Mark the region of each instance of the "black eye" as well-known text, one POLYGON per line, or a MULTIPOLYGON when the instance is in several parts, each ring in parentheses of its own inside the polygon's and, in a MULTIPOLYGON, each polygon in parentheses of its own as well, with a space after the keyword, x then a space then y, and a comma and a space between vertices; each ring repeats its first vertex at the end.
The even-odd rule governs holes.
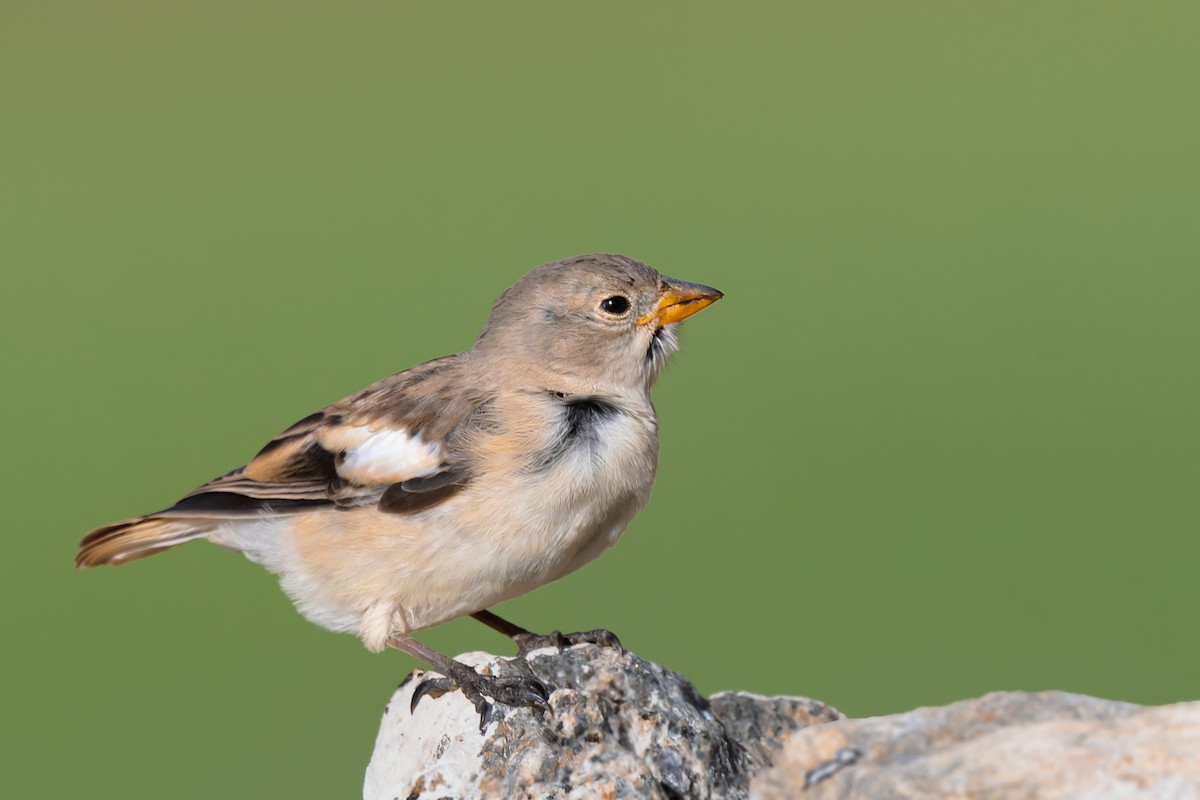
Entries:
POLYGON ((609 297, 601 302, 600 307, 602 310, 610 314, 617 315, 624 314, 630 307, 629 300, 623 296, 618 295, 609 297))

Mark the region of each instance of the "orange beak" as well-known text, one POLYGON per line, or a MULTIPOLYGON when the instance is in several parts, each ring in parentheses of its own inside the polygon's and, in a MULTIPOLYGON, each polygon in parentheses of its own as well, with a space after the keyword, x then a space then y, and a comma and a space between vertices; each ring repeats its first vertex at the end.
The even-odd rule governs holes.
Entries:
POLYGON ((723 297, 723 293, 716 289, 700 284, 665 278, 654 308, 638 320, 639 326, 654 322, 659 327, 664 325, 681 321, 708 306, 723 297))

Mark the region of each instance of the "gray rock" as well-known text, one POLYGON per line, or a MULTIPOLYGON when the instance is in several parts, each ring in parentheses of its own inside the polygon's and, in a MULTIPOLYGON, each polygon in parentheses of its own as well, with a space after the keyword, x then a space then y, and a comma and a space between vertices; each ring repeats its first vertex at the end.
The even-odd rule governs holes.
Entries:
POLYGON ((413 691, 426 674, 418 670, 398 688, 385 712, 364 786, 364 800, 460 798, 747 798, 750 779, 770 763, 771 756, 792 733, 807 726, 843 718, 823 703, 802 698, 765 698, 743 693, 721 693, 706 701, 685 678, 660 666, 614 649, 580 645, 559 653, 548 649, 531 654, 528 663, 477 653, 458 657, 490 675, 532 674, 551 689, 550 712, 543 720, 534 711, 497 705, 485 733, 480 733, 475 708, 458 692, 422 699, 413 714, 409 709, 413 691))
POLYGON ((751 788, 754 800, 781 800, 802 794, 811 799, 984 798, 991 800, 1050 798, 1200 798, 1200 702, 1152 708, 1058 692, 1040 693, 998 693, 937 708, 924 708, 892 716, 842 721, 797 732, 776 757, 777 765, 756 777, 751 788))
POLYGON ((415 713, 408 711, 413 692, 425 674, 418 671, 399 687, 385 714, 363 788, 366 800, 433 800, 443 798, 754 798, 760 800, 843 798, 985 798, 992 800, 1051 798, 1200 798, 1200 701, 1153 708, 1057 692, 991 694, 978 699, 884 717, 850 720, 816 700, 722 692, 705 701, 684 677, 627 653, 585 645, 563 651, 541 650, 525 662, 477 653, 459 658, 493 675, 534 675, 552 690, 545 719, 530 710, 498 706, 484 734, 474 708, 458 691, 422 699, 415 713))

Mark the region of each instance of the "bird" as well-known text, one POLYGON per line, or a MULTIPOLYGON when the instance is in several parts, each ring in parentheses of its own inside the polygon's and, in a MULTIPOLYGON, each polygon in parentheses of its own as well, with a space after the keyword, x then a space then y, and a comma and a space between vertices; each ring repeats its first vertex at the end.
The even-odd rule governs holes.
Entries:
POLYGON ((309 415, 278 434, 244 465, 201 485, 164 510, 99 527, 82 538, 75 558, 76 566, 120 565, 200 538, 241 554, 272 572, 302 615, 325 629, 356 634, 371 652, 392 647, 434 667, 443 677, 429 678, 411 702, 459 689, 477 708, 484 728, 494 702, 545 709, 546 688, 533 678, 490 677, 417 641, 411 634, 469 614, 517 642, 520 656, 544 645, 590 641, 619 648, 619 640, 606 630, 539 636, 487 609, 578 570, 614 544, 649 499, 658 464, 659 426, 650 391, 677 345, 679 323, 724 296, 712 287, 668 277, 628 256, 600 252, 543 264, 529 271, 497 299, 471 349, 415 365, 309 415))

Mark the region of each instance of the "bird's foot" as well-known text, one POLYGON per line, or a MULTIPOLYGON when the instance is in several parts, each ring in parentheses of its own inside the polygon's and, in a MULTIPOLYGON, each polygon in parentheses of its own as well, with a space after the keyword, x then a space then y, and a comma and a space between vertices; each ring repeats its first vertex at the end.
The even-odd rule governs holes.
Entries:
POLYGON ((447 677, 427 678, 414 689, 409 709, 414 712, 420 700, 426 695, 436 698, 455 689, 461 690, 465 697, 473 704, 480 716, 480 732, 484 732, 491 718, 493 706, 487 699, 512 707, 529 707, 542 717, 549 709, 547 688, 533 677, 513 676, 485 676, 465 664, 455 662, 447 677))
POLYGON ((555 648, 560 652, 567 647, 577 644, 588 643, 607 648, 614 648, 623 654, 624 650, 617 635, 605 629, 598 629, 590 631, 564 634, 558 630, 545 635, 526 633, 518 634, 512 637, 518 645, 518 657, 524 660, 535 650, 546 648, 555 648))

